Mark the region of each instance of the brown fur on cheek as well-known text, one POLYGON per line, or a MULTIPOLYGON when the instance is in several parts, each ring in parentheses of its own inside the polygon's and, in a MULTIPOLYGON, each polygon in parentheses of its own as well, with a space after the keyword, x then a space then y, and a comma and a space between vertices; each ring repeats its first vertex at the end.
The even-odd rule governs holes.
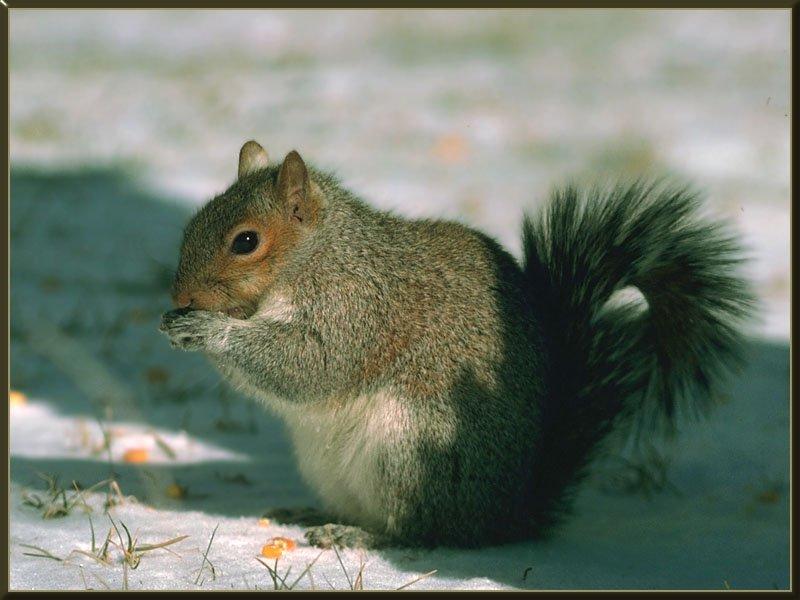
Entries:
POLYGON ((219 256, 214 270, 222 281, 230 298, 223 310, 234 308, 241 309, 233 312, 233 316, 248 318, 256 309, 259 301, 268 291, 298 240, 298 233, 295 227, 280 215, 273 215, 262 221, 245 221, 234 229, 231 239, 241 231, 253 230, 257 232, 261 240, 259 247, 250 255, 236 256, 226 248, 219 256))

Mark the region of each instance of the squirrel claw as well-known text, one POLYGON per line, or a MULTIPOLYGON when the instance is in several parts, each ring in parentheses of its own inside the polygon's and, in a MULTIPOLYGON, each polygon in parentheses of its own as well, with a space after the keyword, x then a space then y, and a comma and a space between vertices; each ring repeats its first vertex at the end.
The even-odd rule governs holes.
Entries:
POLYGON ((219 321, 223 316, 217 313, 199 310, 183 309, 171 310, 163 314, 159 330, 170 338, 171 346, 188 351, 208 349, 209 343, 213 341, 220 330, 219 321))
POLYGON ((174 322, 178 318, 182 317, 192 312, 192 309, 186 308, 179 308, 181 309, 176 309, 166 312, 162 315, 161 324, 160 322, 159 330, 166 333, 169 329, 170 324, 174 322))

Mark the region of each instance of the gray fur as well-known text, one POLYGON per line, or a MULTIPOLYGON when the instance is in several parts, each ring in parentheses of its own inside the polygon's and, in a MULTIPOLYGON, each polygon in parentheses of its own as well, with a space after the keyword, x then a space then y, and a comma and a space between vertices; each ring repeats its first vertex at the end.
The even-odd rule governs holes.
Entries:
MULTIPOLYGON (((677 402, 702 407, 740 335, 731 323, 745 314, 749 299, 746 287, 732 273, 736 245, 718 235, 704 238, 693 230, 717 234, 714 225, 694 225, 693 204, 654 188, 629 186, 577 203, 557 193, 547 219, 525 225, 526 260, 524 269, 492 239, 463 225, 441 221, 405 219, 371 209, 330 176, 309 166, 309 177, 321 194, 320 212, 314 224, 301 223, 299 240, 262 297, 278 290, 291 298, 291 318, 268 317, 256 312, 246 320, 203 310, 167 312, 161 328, 179 348, 204 351, 225 376, 287 419, 298 448, 300 465, 320 493, 324 508, 346 525, 309 530, 312 543, 478 546, 541 535, 557 522, 597 445, 616 422, 653 402, 661 413, 672 415, 677 402), (624 285, 638 285, 650 303, 651 309, 637 318, 628 309, 602 310, 611 294, 624 285), (325 454, 315 455, 310 435, 327 444, 325 454), (679 269, 689 269, 695 279, 683 281, 679 269), (337 467, 314 469, 320 459, 337 467)), ((277 165, 248 174, 201 210, 187 227, 176 281, 212 279, 207 261, 231 227, 246 214, 292 210, 277 199, 277 165)))

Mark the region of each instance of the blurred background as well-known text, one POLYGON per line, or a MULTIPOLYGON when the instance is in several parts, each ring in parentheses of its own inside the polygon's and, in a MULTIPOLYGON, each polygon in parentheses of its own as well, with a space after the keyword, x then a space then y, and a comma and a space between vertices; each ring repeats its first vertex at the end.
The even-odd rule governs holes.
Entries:
POLYGON ((705 192, 714 211, 734 218, 752 246, 756 261, 752 270, 767 305, 762 332, 788 336, 789 184, 789 23, 786 11, 483 10, 479 11, 164 11, 15 11, 11 24, 11 157, 13 166, 122 165, 174 199, 198 205, 233 181, 238 149, 245 139, 257 138, 276 160, 295 147, 309 160, 333 169, 368 200, 407 215, 429 215, 460 219, 488 231, 517 252, 521 213, 542 201, 550 188, 568 178, 605 179, 656 172, 674 174, 705 192))
MULTIPOLYGON (((507 553, 440 555, 430 564, 398 555, 387 571, 441 569, 421 587, 724 587, 785 587, 788 583, 788 379, 790 215, 789 11, 612 10, 344 11, 53 11, 12 9, 10 23, 11 277, 11 384, 29 400, 11 409, 12 495, 40 484, 36 471, 94 484, 112 472, 124 491, 166 510, 196 510, 192 522, 211 530, 216 521, 258 515, 264 507, 316 502, 297 476, 281 424, 227 387, 200 356, 175 352, 156 330, 161 312, 169 308, 168 292, 182 230, 192 211, 234 181, 240 144, 254 137, 278 160, 293 148, 317 166, 331 169, 368 202, 404 215, 452 218, 486 231, 519 256, 521 215, 545 202, 551 188, 570 180, 588 183, 666 174, 704 193, 710 213, 731 220, 745 239, 752 260, 746 267, 762 302, 751 366, 711 425, 683 436, 674 466, 661 453, 614 473, 612 489, 598 485, 554 550, 532 545, 507 553), (129 449, 148 449, 147 479, 125 462, 129 449), (546 567, 529 580, 520 579, 527 560, 546 567), (165 499, 170 480, 189 494, 165 499)), ((17 495, 12 497, 12 543, 55 543, 66 553, 88 530, 83 520, 53 528, 17 495)), ((12 580, 16 587, 84 587, 73 572, 51 576, 13 546, 12 580)), ((177 577, 174 564, 135 571, 142 587, 191 587, 194 576, 177 577)), ((160 513, 163 537, 175 536, 175 513, 160 513)), ((244 569, 230 545, 228 573, 244 569)), ((129 519, 156 519, 130 508, 129 519)))

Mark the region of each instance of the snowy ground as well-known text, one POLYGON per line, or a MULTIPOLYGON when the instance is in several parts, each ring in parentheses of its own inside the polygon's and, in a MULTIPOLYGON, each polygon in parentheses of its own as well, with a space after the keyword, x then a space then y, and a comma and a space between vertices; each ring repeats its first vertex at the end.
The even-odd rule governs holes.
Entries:
POLYGON ((406 214, 452 217, 484 229, 517 253, 520 214, 541 202, 550 187, 572 177, 582 180, 664 172, 693 183, 708 195, 710 209, 733 220, 752 249, 750 272, 762 299, 762 320, 753 327, 752 361, 731 385, 729 400, 707 423, 688 427, 681 438, 631 465, 608 459, 580 497, 577 515, 555 540, 472 551, 395 551, 323 553, 297 587, 348 589, 364 560, 363 587, 391 590, 435 569, 411 588, 629 588, 732 589, 788 587, 789 425, 788 364, 789 302, 789 213, 788 12, 710 12, 551 11, 449 12, 52 12, 13 10, 11 14, 11 382, 29 401, 11 407, 11 587, 17 589, 121 589, 125 576, 118 548, 105 565, 73 550, 91 550, 90 517, 100 546, 113 520, 147 545, 189 536, 165 548, 147 551, 126 579, 130 589, 273 589, 273 579, 255 557, 268 537, 285 534, 301 543, 277 565, 290 584, 320 552, 303 544, 301 528, 257 524, 265 507, 313 505, 316 500, 297 474, 282 424, 227 388, 200 357, 175 352, 157 332, 182 228, 192 208, 231 183, 241 142, 255 136, 276 157, 295 147, 309 160, 332 168, 373 203, 406 214), (69 499, 73 479, 86 488, 113 475, 127 499, 104 513, 107 485, 86 496, 91 513, 78 503, 64 517, 45 519, 32 494, 44 499, 47 484, 37 473, 57 476, 69 499), (129 448, 148 448, 149 461, 138 467, 122 460, 129 448), (202 558, 215 526, 219 525, 208 555, 214 574, 202 558), (39 547, 66 561, 30 556, 39 547), (181 498, 168 497, 178 484, 181 498))

